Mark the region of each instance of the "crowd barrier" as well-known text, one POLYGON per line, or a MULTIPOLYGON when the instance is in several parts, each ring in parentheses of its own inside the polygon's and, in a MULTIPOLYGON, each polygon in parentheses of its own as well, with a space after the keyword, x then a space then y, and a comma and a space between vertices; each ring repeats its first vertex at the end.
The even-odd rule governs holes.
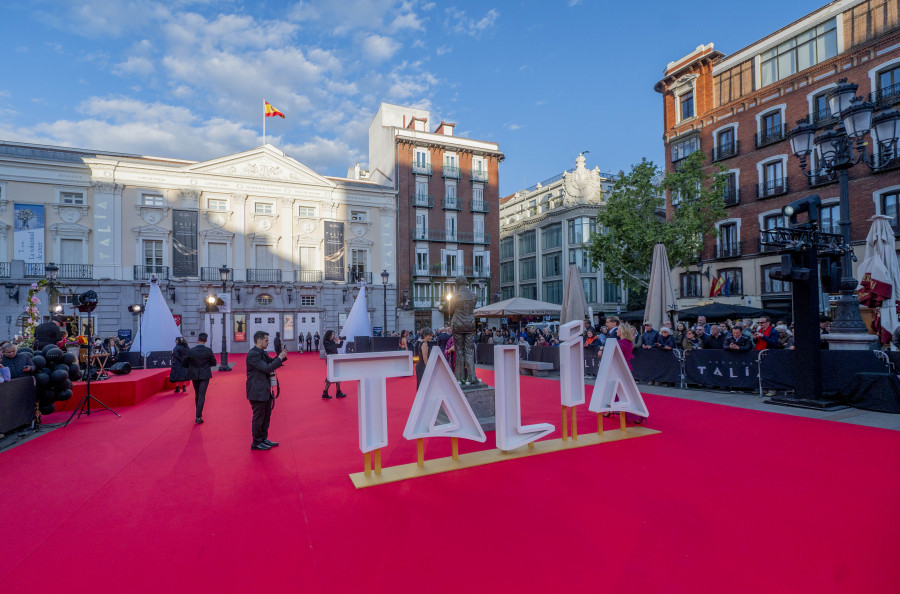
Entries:
POLYGON ((36 419, 36 392, 34 379, 30 377, 23 377, 0 383, 0 433, 5 433, 29 424, 36 419))
MULTIPOLYGON (((831 397, 841 393, 854 379, 856 373, 883 373, 890 372, 890 361, 889 354, 873 350, 822 350, 822 381, 823 395, 831 397)), ((795 386, 795 350, 772 350, 759 351, 759 374, 760 390, 793 390, 795 386)))

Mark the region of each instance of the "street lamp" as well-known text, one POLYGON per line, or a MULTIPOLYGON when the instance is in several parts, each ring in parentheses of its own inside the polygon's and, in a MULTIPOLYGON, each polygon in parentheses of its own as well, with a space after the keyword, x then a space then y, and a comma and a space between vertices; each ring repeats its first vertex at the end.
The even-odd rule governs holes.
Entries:
POLYGON ((7 295, 10 300, 16 300, 14 301, 19 304, 20 294, 18 286, 12 283, 6 283, 5 287, 7 291, 7 295))
POLYGON ((384 269, 381 274, 383 285, 383 290, 384 300, 383 304, 384 310, 384 326, 382 336, 387 336, 387 305, 386 294, 387 286, 389 279, 389 275, 388 270, 384 269))
POLYGON ((882 112, 873 118, 874 105, 855 95, 858 85, 843 80, 826 96, 831 113, 842 120, 835 129, 831 129, 816 137, 814 126, 803 121, 790 133, 791 152, 799 158, 801 171, 811 180, 823 174, 839 173, 840 200, 839 204, 842 260, 840 286, 841 296, 830 331, 823 339, 834 342, 837 349, 867 348, 872 339, 860 315, 858 299, 854 293, 858 284, 852 273, 852 262, 855 258, 852 251, 849 194, 849 169, 861 161, 874 171, 878 169, 882 158, 895 156, 900 135, 900 112, 890 110, 882 112), (866 152, 865 134, 871 134, 873 142, 872 155, 866 152), (807 159, 814 152, 817 168, 807 171, 807 159), (858 156, 853 155, 853 141, 858 156))
MULTIPOLYGON (((138 337, 140 363, 142 370, 144 367, 144 359, 143 354, 144 346, 142 342, 142 326, 143 304, 134 304, 128 306, 128 311, 139 317, 138 337)), ((89 318, 89 326, 90 324, 90 316, 89 318)))
MULTIPOLYGON (((227 353, 226 330, 226 313, 223 309, 222 314, 222 342, 220 364, 218 368, 219 371, 230 371, 231 367, 228 363, 227 353)), ((231 271, 224 263, 223 265, 219 270, 222 283, 222 290, 224 295, 227 288, 226 284, 231 271)))
POLYGON ((52 302, 55 291, 55 287, 58 277, 59 267, 51 262, 45 266, 45 276, 48 282, 48 301, 52 302))

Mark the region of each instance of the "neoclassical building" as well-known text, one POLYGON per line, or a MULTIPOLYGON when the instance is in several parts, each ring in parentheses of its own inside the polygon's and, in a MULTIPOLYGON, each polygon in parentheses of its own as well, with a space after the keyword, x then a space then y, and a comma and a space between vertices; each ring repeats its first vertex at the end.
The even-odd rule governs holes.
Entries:
POLYGON ((222 313, 207 314, 204 301, 210 293, 224 300, 226 338, 230 352, 248 351, 255 330, 279 331, 290 341, 298 334, 339 328, 355 298, 361 278, 368 283, 368 302, 372 326, 396 329, 396 190, 356 175, 346 178, 322 176, 270 145, 208 161, 199 162, 5 142, 0 142, 0 283, 7 285, 0 306, 10 336, 22 330, 27 289, 55 266, 58 283, 67 285, 50 304, 45 294, 40 295, 42 313, 58 302, 69 315, 68 296, 93 288, 101 301, 94 314, 96 335, 113 336, 121 330, 136 332, 138 323, 127 307, 146 298, 151 276, 157 276, 172 311, 189 340, 201 331, 211 332, 213 349, 221 348, 222 313), (220 269, 224 266, 231 269, 223 291, 220 269), (382 285, 382 270, 388 272, 388 285, 382 285), (391 304, 385 317, 384 300, 391 304))
POLYGON ((569 263, 576 263, 588 304, 597 316, 602 313, 615 313, 626 308, 627 295, 621 284, 605 281, 603 267, 591 263, 585 246, 595 229, 597 212, 605 203, 604 194, 610 191, 617 176, 600 172, 599 168, 588 170, 582 153, 576 160, 576 167, 501 199, 500 212, 500 299, 505 300, 516 296, 561 304, 569 263))

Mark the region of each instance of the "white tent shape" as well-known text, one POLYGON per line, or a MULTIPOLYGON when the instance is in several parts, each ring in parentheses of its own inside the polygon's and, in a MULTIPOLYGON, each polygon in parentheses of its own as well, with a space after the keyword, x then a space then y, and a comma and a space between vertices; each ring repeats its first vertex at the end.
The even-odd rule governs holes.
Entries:
POLYGON ((159 286, 159 279, 153 275, 150 280, 150 288, 148 297, 138 333, 133 342, 131 348, 131 352, 140 352, 145 355, 155 351, 171 351, 175 345, 175 339, 182 335, 167 304, 159 286))
POLYGON ((431 353, 405 427, 403 436, 408 440, 430 437, 456 437, 482 442, 486 442, 486 436, 471 407, 464 395, 440 349, 434 349, 431 353), (443 404, 450 422, 442 425, 434 425, 443 404))
POLYGON ((372 336, 367 307, 366 292, 366 285, 361 281, 358 295, 338 336, 342 336, 347 339, 338 350, 341 354, 345 352, 346 345, 346 341, 353 341, 356 336, 372 336))
POLYGON ((581 335, 584 326, 582 320, 575 320, 560 327, 559 336, 561 405, 571 407, 585 403, 584 356, 584 350, 581 335))
POLYGON ((589 410, 596 413, 619 412, 628 412, 644 417, 649 417, 649 412, 629 368, 616 339, 608 339, 605 345, 591 399, 589 410))
POLYGON ((545 423, 521 426, 521 415, 519 361, 519 351, 516 345, 494 346, 495 374, 495 401, 496 443, 499 450, 510 451, 537 440, 556 429, 552 424, 545 423))

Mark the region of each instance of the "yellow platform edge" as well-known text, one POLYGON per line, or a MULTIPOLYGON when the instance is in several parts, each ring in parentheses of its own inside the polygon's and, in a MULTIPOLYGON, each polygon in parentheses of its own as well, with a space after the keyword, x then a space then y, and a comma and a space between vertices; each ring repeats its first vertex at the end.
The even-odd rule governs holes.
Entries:
POLYGON ((505 452, 498 449, 486 450, 459 455, 458 461, 448 457, 425 460, 424 466, 419 466, 416 462, 383 468, 381 474, 372 473, 367 477, 364 472, 352 473, 349 477, 357 489, 484 465, 514 459, 634 438, 657 434, 661 432, 641 426, 631 426, 624 430, 619 429, 607 430, 601 435, 594 433, 578 435, 577 440, 570 438, 564 441, 562 438, 533 442, 533 448, 523 446, 513 451, 505 452))

